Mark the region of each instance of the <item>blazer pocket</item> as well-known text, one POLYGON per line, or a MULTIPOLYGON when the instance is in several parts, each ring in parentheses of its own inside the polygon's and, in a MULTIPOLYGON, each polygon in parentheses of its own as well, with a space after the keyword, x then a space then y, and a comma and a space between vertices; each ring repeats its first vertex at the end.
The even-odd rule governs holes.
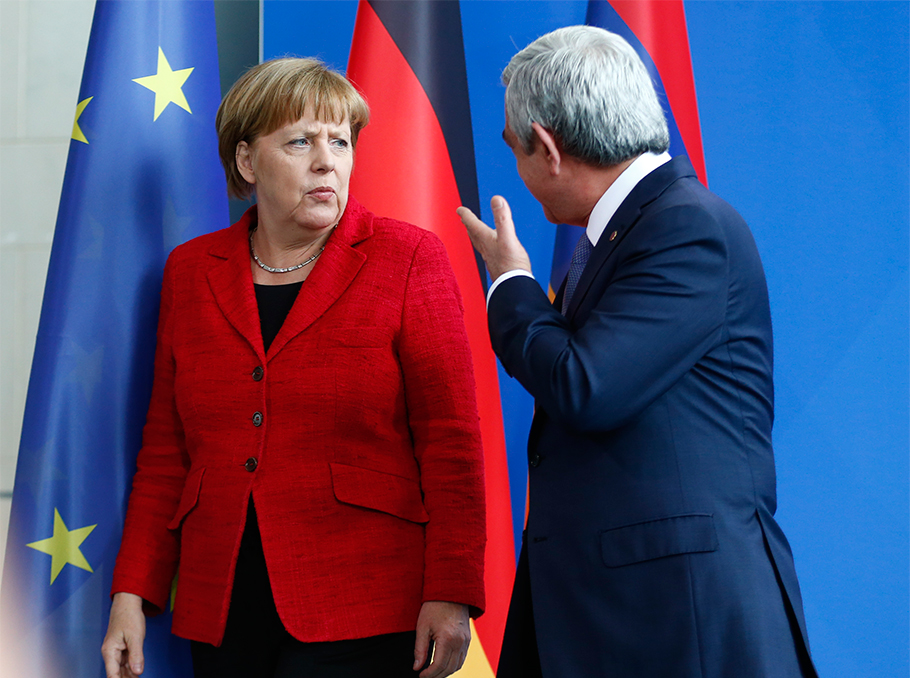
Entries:
POLYGON ((601 549, 603 561, 607 567, 618 567, 665 557, 683 554, 716 551, 718 543, 712 514, 689 514, 648 521, 607 530, 601 532, 601 549))
POLYGON ((168 523, 167 528, 171 530, 175 530, 180 527, 183 520, 186 516, 195 506, 197 502, 205 469, 205 467, 200 467, 190 472, 186 479, 183 490, 177 510, 172 520, 168 523))
POLYGON ((430 519, 424 507, 419 483, 413 480, 395 475, 340 463, 330 463, 335 497, 342 503, 379 511, 416 523, 426 523, 430 519))

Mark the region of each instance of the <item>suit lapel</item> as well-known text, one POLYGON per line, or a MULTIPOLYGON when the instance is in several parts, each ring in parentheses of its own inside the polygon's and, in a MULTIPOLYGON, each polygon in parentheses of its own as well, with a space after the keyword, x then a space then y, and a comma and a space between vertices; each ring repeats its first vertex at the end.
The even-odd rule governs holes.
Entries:
POLYGON ((353 246, 372 235, 372 215, 351 197, 344 214, 335 231, 328 240, 325 249, 304 283, 291 310, 269 349, 267 358, 271 359, 291 340, 309 327, 337 301, 354 280, 368 257, 353 246))
POLYGON ((566 313, 566 317, 571 320, 584 300, 591 285, 609 258, 638 221, 643 207, 653 201, 675 181, 685 176, 696 176, 686 156, 678 156, 646 175, 633 189, 619 207, 611 219, 594 249, 588 262, 583 271, 566 313))
POLYGON ((208 272, 207 276, 210 287, 217 304, 228 321, 249 343, 263 362, 265 358, 257 304, 253 287, 248 241, 249 228, 257 215, 254 207, 249 209, 238 222, 223 232, 222 236, 210 250, 209 254, 216 260, 208 272))

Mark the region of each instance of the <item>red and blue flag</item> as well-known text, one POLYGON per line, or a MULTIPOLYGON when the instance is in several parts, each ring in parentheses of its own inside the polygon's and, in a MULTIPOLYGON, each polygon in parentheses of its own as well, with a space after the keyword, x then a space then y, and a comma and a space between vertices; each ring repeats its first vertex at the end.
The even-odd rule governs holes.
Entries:
MULTIPOLYGON (((672 156, 687 155, 703 184, 707 184, 697 104, 683 0, 589 0, 586 18, 586 24, 600 27, 622 36, 638 53, 652 78, 657 94, 666 114, 670 136, 669 152, 672 156)), ((558 225, 551 270, 549 295, 552 300, 566 275, 581 229, 566 225, 558 225)))

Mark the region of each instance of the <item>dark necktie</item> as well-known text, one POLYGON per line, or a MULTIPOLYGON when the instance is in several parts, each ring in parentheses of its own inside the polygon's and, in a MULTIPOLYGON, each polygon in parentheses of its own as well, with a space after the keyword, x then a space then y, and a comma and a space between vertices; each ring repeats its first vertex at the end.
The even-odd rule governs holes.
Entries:
POLYGON ((593 246, 587 236, 585 231, 579 239, 574 251, 567 277, 567 281, 562 306, 562 312, 565 316, 572 298, 583 270, 593 250, 593 246))

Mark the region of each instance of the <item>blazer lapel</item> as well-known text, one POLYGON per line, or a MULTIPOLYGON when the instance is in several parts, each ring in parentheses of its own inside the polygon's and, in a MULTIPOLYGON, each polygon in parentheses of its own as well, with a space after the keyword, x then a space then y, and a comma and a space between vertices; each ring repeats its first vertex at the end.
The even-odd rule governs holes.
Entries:
POLYGON ((210 250, 208 254, 218 260, 210 269, 207 276, 210 287, 217 304, 228 321, 249 343, 261 360, 265 360, 258 309, 253 286, 248 241, 251 222, 256 218, 255 206, 250 208, 238 222, 223 232, 223 236, 210 250))
POLYGON ((279 352, 289 341, 309 327, 337 301, 354 280, 368 257, 353 246, 372 235, 373 215, 350 197, 345 212, 335 231, 328 240, 325 249, 304 283, 289 314, 267 353, 268 360, 279 352))
POLYGON ((678 156, 648 174, 636 185, 619 207, 611 219, 594 249, 588 262, 583 271, 566 313, 568 319, 573 318, 593 282, 608 259, 639 219, 643 207, 654 200, 674 182, 685 176, 696 176, 686 156, 678 156))

